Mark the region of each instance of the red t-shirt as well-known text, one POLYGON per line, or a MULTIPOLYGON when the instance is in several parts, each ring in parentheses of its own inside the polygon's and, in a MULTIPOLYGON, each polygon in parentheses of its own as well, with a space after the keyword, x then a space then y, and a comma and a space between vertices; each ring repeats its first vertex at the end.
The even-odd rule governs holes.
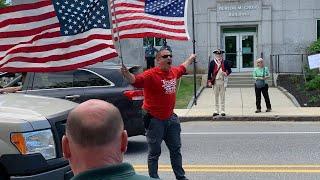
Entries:
POLYGON ((176 67, 171 67, 169 71, 163 71, 158 67, 153 68, 135 76, 136 80, 133 86, 141 88, 144 88, 144 97, 143 108, 149 112, 153 116, 161 120, 165 120, 169 118, 172 114, 175 106, 176 96, 176 83, 179 78, 185 73, 186 69, 183 65, 176 67))

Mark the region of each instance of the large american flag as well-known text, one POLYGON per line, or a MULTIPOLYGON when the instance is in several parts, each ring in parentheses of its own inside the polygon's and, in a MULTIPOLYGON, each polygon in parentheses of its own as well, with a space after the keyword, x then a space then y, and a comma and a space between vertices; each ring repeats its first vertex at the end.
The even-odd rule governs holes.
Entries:
POLYGON ((109 16, 107 0, 47 0, 35 3, 25 4, 0 9, 0 71, 13 72, 30 72, 61 71, 74 69, 109 59, 118 56, 113 44, 109 16))
POLYGON ((187 28, 187 8, 188 0, 111 0, 111 10, 112 14, 113 30, 116 41, 118 38, 118 32, 121 39, 128 38, 133 38, 154 37, 171 39, 176 40, 188 40, 189 36, 187 28))

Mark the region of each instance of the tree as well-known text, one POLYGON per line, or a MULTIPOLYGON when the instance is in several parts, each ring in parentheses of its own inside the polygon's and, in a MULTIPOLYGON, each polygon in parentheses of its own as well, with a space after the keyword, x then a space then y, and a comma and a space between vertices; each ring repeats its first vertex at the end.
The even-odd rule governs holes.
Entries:
POLYGON ((320 53, 320 39, 318 39, 318 40, 312 43, 307 49, 307 53, 310 54, 315 54, 320 53))
POLYGON ((8 6, 8 5, 5 0, 0 0, 0 8, 3 8, 8 6))

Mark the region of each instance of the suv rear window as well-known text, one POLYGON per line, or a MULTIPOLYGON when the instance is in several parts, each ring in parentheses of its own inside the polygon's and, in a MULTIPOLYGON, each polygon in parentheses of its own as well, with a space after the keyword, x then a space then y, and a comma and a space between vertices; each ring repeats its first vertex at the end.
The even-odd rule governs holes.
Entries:
POLYGON ((111 84, 95 74, 92 73, 84 70, 79 70, 81 71, 76 71, 74 74, 74 82, 73 86, 75 87, 79 87, 96 86, 107 86, 111 85, 111 84))
POLYGON ((48 73, 35 73, 33 84, 33 89, 43 89, 60 88, 64 88, 73 87, 73 71, 68 71, 64 72, 48 73))

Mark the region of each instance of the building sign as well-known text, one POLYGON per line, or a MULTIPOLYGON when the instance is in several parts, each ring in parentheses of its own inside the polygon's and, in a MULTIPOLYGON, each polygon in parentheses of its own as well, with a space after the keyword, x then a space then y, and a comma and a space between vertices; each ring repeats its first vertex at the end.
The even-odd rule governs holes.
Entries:
POLYGON ((316 54, 314 55, 308 56, 309 68, 311 69, 320 68, 320 54, 316 54))
POLYGON ((248 1, 228 2, 222 2, 222 1, 217 3, 217 18, 218 22, 242 21, 257 21, 261 20, 261 5, 262 7, 261 1, 248 1))
POLYGON ((222 6, 218 7, 218 11, 227 11, 229 16, 229 17, 244 16, 250 16, 250 11, 255 10, 256 10, 260 7, 257 5, 235 5, 231 6, 222 6))

